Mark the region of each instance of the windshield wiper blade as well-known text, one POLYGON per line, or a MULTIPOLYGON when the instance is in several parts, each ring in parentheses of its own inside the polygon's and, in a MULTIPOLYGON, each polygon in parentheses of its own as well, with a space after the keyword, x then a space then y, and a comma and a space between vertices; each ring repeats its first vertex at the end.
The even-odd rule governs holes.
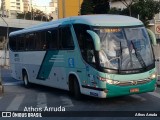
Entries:
POLYGON ((120 48, 117 52, 117 56, 119 59, 118 60, 118 64, 119 72, 120 72, 122 64, 122 47, 121 42, 119 42, 120 46, 120 48))
POLYGON ((146 65, 140 53, 136 47, 135 46, 132 40, 131 43, 133 46, 134 51, 135 49, 135 54, 138 60, 142 67, 142 68, 146 68, 146 65))

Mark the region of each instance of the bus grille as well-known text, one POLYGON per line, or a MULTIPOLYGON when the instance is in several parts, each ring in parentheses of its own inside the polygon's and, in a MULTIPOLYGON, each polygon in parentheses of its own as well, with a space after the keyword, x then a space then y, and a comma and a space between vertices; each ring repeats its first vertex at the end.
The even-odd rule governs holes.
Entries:
POLYGON ((122 86, 127 86, 138 85, 147 83, 151 81, 151 79, 149 78, 145 78, 147 79, 134 80, 130 81, 126 81, 120 82, 119 80, 118 84, 115 85, 122 86))

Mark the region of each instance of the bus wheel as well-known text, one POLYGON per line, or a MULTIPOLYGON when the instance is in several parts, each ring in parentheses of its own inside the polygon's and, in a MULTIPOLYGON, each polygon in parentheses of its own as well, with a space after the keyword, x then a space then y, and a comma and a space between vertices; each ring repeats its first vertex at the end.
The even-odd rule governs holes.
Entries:
POLYGON ((77 100, 80 100, 81 98, 81 96, 80 87, 77 79, 75 77, 74 84, 74 95, 77 100))
POLYGON ((24 86, 27 88, 31 87, 30 86, 30 84, 28 80, 28 76, 26 72, 23 74, 23 78, 24 86))

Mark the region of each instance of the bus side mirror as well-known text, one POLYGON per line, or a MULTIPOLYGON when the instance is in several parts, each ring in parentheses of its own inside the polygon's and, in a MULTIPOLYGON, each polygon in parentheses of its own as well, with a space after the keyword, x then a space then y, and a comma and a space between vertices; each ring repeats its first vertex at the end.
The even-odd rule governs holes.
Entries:
POLYGON ((147 29, 147 31, 151 40, 151 41, 153 45, 157 45, 157 43, 155 35, 150 29, 147 29))
POLYGON ((92 38, 95 48, 96 51, 100 51, 100 39, 98 35, 93 31, 89 30, 87 30, 87 32, 92 38))

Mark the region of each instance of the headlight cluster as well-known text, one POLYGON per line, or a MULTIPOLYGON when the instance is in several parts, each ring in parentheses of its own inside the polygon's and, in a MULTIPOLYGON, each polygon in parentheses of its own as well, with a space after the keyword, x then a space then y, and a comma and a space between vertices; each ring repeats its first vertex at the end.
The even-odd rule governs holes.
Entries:
MULTIPOLYGON (((145 85, 145 83, 150 81, 156 78, 157 78, 157 74, 155 73, 154 73, 150 75, 151 76, 145 79, 134 80, 126 81, 125 81, 111 80, 111 79, 100 77, 96 77, 101 81, 106 82, 106 83, 114 85, 118 85, 122 84, 125 85, 123 84, 128 85, 133 85, 133 81, 135 83, 136 81, 136 84, 142 83, 140 84, 144 83, 145 85)), ((135 85, 135 84, 134 83, 134 85, 135 85)))
POLYGON ((157 78, 157 75, 158 74, 154 73, 148 78, 153 79, 157 78))
POLYGON ((114 84, 115 85, 119 83, 119 81, 115 80, 107 80, 106 82, 109 84, 114 84))
POLYGON ((99 80, 106 82, 109 84, 118 84, 119 82, 120 81, 114 80, 113 80, 101 77, 98 77, 99 80))

